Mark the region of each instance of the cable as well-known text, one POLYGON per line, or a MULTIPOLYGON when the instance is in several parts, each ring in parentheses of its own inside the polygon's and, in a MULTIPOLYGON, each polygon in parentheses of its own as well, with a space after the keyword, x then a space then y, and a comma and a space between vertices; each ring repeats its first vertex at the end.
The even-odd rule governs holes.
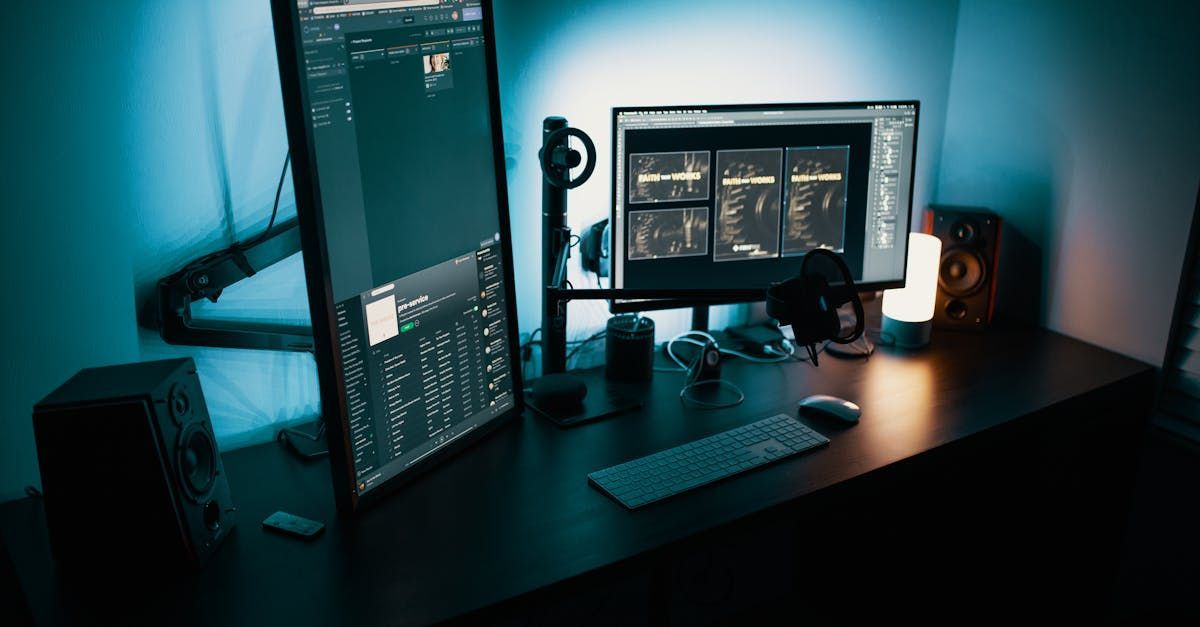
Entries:
POLYGON ((579 341, 573 349, 567 353, 565 361, 569 364, 572 357, 574 357, 583 347, 592 342, 606 336, 607 329, 598 331, 582 341, 579 341))
MULTIPOLYGON (((718 347, 720 353, 741 358, 753 363, 771 364, 787 362, 793 360, 794 350, 788 342, 790 352, 784 351, 781 355, 771 358, 762 358, 737 350, 718 347)), ((713 336, 703 331, 686 331, 668 340, 667 353, 680 367, 686 370, 687 366, 674 354, 671 348, 675 342, 683 342, 703 347, 706 343, 690 338, 691 335, 698 335, 718 344, 713 336)))
POLYGON ((674 354, 672 348, 675 342, 685 342, 702 347, 706 344, 690 337, 694 335, 703 337, 714 344, 718 344, 713 336, 703 331, 691 330, 679 334, 669 339, 667 343, 667 354, 679 367, 685 371, 689 370, 688 366, 674 354))
POLYGON ((527 367, 532 358, 533 345, 540 345, 540 342, 533 339, 542 332, 540 326, 532 332, 520 346, 521 369, 522 379, 528 379, 527 367))
POLYGON ((780 341, 780 349, 771 344, 762 345, 763 352, 772 355, 785 358, 789 360, 796 360, 795 353, 795 345, 785 338, 780 341))
POLYGON ((257 236, 251 240, 239 246, 244 250, 260 243, 269 237, 274 226, 277 217, 282 190, 290 163, 290 152, 285 152, 285 158, 275 194, 272 211, 267 227, 257 236))
POLYGON ((710 380, 695 381, 687 384, 680 390, 679 395, 682 403, 705 409, 720 409, 733 407, 742 403, 745 399, 744 393, 735 385, 730 382, 720 379, 708 379, 710 380), (697 399, 688 394, 691 390, 704 385, 715 385, 732 390, 737 396, 735 400, 719 403, 714 403, 697 399))
POLYGON ((721 351, 714 337, 706 332, 693 330, 684 332, 673 337, 667 343, 667 354, 687 375, 686 381, 679 393, 680 401, 686 405, 704 409, 720 409, 733 407, 742 403, 745 399, 744 393, 733 383, 720 379, 695 380, 700 368, 699 360, 703 359, 703 348, 710 343, 717 347, 721 351), (733 391, 738 396, 734 400, 716 403, 697 399, 690 392, 698 387, 716 385, 733 391), (682 342, 700 346, 702 349, 690 366, 684 364, 680 358, 673 352, 673 347, 676 342, 682 342), (708 342, 701 342, 692 336, 704 337, 708 342))
MULTIPOLYGON (((810 351, 809 356, 803 357, 794 355, 792 358, 799 362, 810 362, 812 358, 812 354, 810 351)), ((815 354, 819 355, 824 352, 830 343, 826 340, 820 347, 815 350, 815 354)), ((806 352, 808 351, 808 347, 806 347, 806 352)))
POLYGON ((204 265, 216 258, 226 254, 232 250, 245 251, 263 241, 270 235, 276 220, 283 186, 290 163, 290 153, 285 153, 285 159, 275 195, 271 216, 265 230, 251 239, 241 243, 236 243, 227 248, 211 252, 189 262, 176 272, 166 277, 171 281, 177 280, 195 269, 204 265))
MULTIPOLYGON (((532 339, 542 333, 540 327, 529 334, 528 338, 519 346, 522 365, 522 372, 523 378, 527 378, 527 365, 532 359, 533 347, 542 347, 542 341, 532 339)), ((565 356, 568 362, 574 356, 587 344, 607 336, 606 335, 606 330, 601 330, 582 340, 571 340, 566 343, 573 349, 565 356)))
POLYGON ((527 361, 531 358, 532 346, 536 345, 540 345, 540 341, 533 339, 541 333, 541 328, 539 327, 529 334, 525 341, 520 345, 522 360, 527 361))
POLYGON ((875 351, 875 345, 865 334, 855 341, 845 345, 840 345, 832 348, 828 348, 826 352, 837 357, 850 359, 869 358, 875 351))
POLYGON ((303 460, 310 461, 327 456, 329 452, 327 448, 307 452, 296 446, 293 440, 297 438, 319 443, 325 437, 325 420, 319 419, 315 433, 309 433, 302 430, 290 427, 283 428, 278 431, 276 437, 277 441, 303 460))
POLYGON ((769 358, 758 357, 753 355, 732 349, 719 348, 721 353, 731 355, 748 361, 754 363, 768 364, 781 363, 792 361, 792 354, 785 353, 775 357, 769 358))

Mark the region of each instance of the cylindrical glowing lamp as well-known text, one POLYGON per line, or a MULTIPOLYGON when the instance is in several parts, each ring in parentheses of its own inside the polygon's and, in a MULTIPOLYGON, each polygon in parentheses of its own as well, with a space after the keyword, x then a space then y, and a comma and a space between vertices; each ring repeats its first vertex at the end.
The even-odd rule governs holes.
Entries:
POLYGON ((929 344, 937 290, 937 282, 941 251, 941 240, 933 235, 921 233, 910 233, 905 287, 900 289, 889 289, 884 292, 882 307, 883 319, 881 329, 881 342, 904 348, 918 348, 929 344))

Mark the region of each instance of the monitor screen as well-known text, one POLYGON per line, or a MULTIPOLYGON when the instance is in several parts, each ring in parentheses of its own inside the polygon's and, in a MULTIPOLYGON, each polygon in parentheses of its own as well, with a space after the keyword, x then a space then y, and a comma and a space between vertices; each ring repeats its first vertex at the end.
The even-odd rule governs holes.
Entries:
POLYGON ((644 310, 689 304, 669 297, 669 290, 706 289, 726 302, 761 300, 765 286, 797 276, 804 253, 819 247, 840 252, 863 289, 895 288, 904 282, 919 104, 915 101, 862 103, 643 107, 613 109, 613 208, 611 219, 612 286, 617 289, 664 290, 664 301, 614 300, 614 311, 644 310))
POLYGON ((519 412, 514 300, 490 10, 479 1, 365 1, 276 0, 274 9, 288 122, 323 401, 340 504, 356 507, 360 498, 469 441, 491 424, 519 412))

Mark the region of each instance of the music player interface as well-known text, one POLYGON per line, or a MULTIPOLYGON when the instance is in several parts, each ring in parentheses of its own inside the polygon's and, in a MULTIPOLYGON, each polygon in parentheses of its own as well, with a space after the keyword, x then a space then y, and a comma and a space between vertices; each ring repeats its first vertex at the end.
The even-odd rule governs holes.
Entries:
POLYGON ((338 340, 343 357, 354 462, 361 492, 386 479, 511 406, 513 387, 507 356, 507 330, 499 253, 496 242, 488 241, 477 250, 368 291, 337 305, 338 340))

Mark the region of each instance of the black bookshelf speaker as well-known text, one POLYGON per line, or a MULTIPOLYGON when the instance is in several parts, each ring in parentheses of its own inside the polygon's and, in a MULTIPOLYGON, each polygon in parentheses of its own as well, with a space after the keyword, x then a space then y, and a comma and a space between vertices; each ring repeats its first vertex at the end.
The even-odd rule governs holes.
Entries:
POLYGON ((934 206, 926 209, 924 225, 925 231, 938 237, 942 243, 942 248, 938 279, 938 291, 933 321, 935 328, 984 329, 991 324, 995 312, 1001 229, 1001 217, 983 209, 934 206))
POLYGON ((41 475, 44 505, 52 550, 59 568, 67 572, 110 572, 119 565, 122 572, 138 568, 144 574, 185 571, 201 566, 234 527, 234 507, 193 359, 184 358, 87 369, 80 371, 34 407, 33 422, 41 475))

